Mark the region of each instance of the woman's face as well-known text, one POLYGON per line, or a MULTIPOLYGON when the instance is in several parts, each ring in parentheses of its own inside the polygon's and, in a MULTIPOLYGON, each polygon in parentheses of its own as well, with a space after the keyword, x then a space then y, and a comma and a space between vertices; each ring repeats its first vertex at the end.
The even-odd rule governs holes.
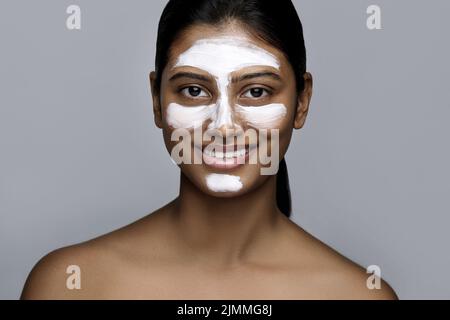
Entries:
MULTIPOLYGON (((271 175, 276 174, 280 160, 284 157, 290 141, 293 129, 302 127, 307 113, 310 94, 296 92, 296 79, 291 66, 281 51, 246 33, 240 25, 235 23, 219 29, 211 26, 193 26, 186 30, 172 45, 169 55, 169 60, 162 74, 160 91, 153 90, 153 97, 156 125, 163 129, 164 141, 171 156, 179 165, 185 176, 195 185, 205 193, 216 196, 229 197, 243 194, 259 186, 271 175)), ((155 86, 155 74, 151 74, 152 90, 155 86)), ((307 89, 310 84, 307 78, 307 89)))

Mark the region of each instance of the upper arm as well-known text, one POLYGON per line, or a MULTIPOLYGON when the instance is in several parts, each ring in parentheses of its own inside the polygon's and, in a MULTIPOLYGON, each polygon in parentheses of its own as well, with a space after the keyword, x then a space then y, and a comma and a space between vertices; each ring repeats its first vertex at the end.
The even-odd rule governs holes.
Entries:
POLYGON ((393 289, 386 281, 382 280, 381 281, 381 288, 379 289, 372 289, 374 290, 378 290, 374 296, 375 299, 388 300, 399 300, 398 296, 397 295, 393 289))
POLYGON ((328 287, 328 298, 343 300, 398 300, 397 294, 387 282, 378 276, 371 273, 367 273, 366 269, 355 263, 345 258, 345 259, 338 258, 329 262, 328 272, 324 272, 321 284, 328 287))
POLYGON ((66 247, 68 248, 59 249, 51 252, 39 260, 30 273, 26 281, 21 295, 21 299, 26 300, 39 300, 72 299, 81 298, 83 291, 75 289, 71 286, 68 286, 68 282, 72 283, 73 277, 82 276, 77 274, 77 270, 70 266, 77 266, 84 263, 82 257, 76 248, 66 247))
POLYGON ((362 300, 398 300, 398 296, 392 288, 386 281, 381 278, 378 278, 379 282, 379 287, 370 288, 367 284, 368 279, 370 275, 363 270, 359 270, 361 271, 351 272, 354 274, 348 273, 343 279, 346 284, 346 288, 343 293, 344 297, 348 297, 349 299, 362 300))

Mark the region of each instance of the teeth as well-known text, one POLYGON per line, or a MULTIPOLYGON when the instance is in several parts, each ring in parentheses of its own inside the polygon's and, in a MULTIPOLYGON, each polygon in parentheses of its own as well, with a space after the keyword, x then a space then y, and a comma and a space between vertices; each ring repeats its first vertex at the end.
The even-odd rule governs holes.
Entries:
POLYGON ((232 158, 237 156, 237 153, 233 152, 227 152, 225 155, 226 158, 232 158))
POLYGON ((224 153, 220 151, 209 150, 205 150, 206 155, 220 159, 227 159, 241 157, 245 156, 246 152, 246 149, 239 149, 241 150, 230 152, 226 152, 224 153))

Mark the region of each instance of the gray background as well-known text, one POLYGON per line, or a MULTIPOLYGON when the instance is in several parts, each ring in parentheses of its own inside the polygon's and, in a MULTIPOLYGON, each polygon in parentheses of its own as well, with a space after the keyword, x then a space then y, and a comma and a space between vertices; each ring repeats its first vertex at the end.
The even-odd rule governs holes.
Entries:
MULTIPOLYGON (((314 235, 361 265, 379 264, 383 276, 393 287, 401 298, 450 298, 448 273, 450 269, 449 244, 450 138, 449 66, 450 48, 448 41, 450 2, 446 0, 421 1, 353 0, 338 1, 298 0, 296 4, 304 26, 309 63, 308 68, 315 78, 315 92, 307 124, 303 130, 296 132, 287 157, 294 203, 294 220, 314 235), (382 7, 383 30, 369 31, 366 27, 366 9, 372 3, 382 7)), ((147 77, 153 66, 157 24, 165 1, 115 1, 107 0, 39 1, 1 0, 0 9, 0 299, 14 299, 19 296, 26 276, 38 259, 53 249, 89 239, 127 224, 149 213, 173 199, 178 191, 178 170, 172 163, 164 147, 161 134, 154 125, 147 77), (71 4, 80 4, 82 12, 82 31, 66 30, 66 7, 71 4)))

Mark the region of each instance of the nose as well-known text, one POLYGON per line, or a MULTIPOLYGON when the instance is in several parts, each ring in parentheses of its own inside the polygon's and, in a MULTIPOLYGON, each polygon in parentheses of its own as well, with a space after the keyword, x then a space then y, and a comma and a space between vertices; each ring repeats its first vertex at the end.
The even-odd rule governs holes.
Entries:
POLYGON ((227 90, 221 90, 221 95, 217 101, 217 107, 216 111, 215 120, 212 124, 214 128, 219 130, 224 129, 233 129, 235 125, 234 119, 233 108, 231 107, 230 100, 227 94, 227 90))
POLYGON ((217 100, 217 107, 214 121, 210 124, 210 128, 208 128, 218 132, 224 139, 230 139, 234 137, 239 137, 242 133, 243 130, 241 124, 237 123, 234 114, 234 109, 231 105, 228 97, 225 93, 217 100))

